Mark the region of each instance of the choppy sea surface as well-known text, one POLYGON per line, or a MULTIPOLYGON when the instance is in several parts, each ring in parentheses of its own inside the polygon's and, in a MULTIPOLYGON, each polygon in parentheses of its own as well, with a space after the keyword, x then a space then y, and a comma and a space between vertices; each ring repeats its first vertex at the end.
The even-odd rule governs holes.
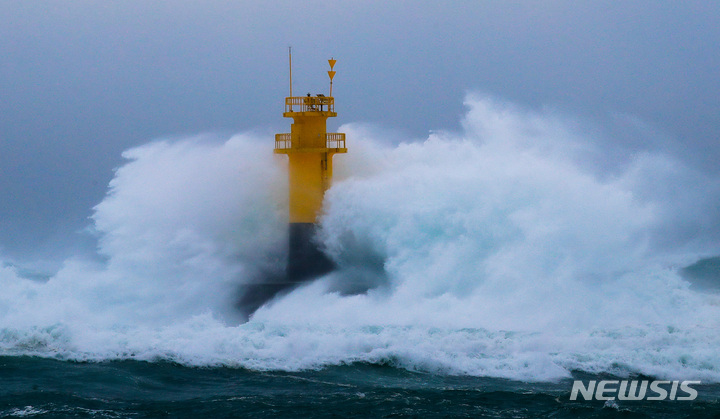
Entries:
POLYGON ((199 137, 157 141, 126 151, 105 198, 95 208, 86 233, 97 237, 98 253, 68 258, 56 272, 39 272, 8 260, 0 261, 0 415, 11 417, 222 417, 245 416, 332 417, 717 417, 720 389, 720 180, 656 148, 628 154, 606 145, 610 140, 596 128, 552 112, 531 112, 469 94, 461 132, 436 132, 421 141, 398 139, 371 127, 351 123, 338 129, 347 134, 349 154, 335 157, 335 181, 326 195, 317 240, 338 269, 282 293, 252 313, 241 303, 248 290, 269 287, 283 275, 287 253, 287 180, 284 159, 271 153, 272 137, 246 132, 229 138, 199 137), (572 379, 599 380, 604 378, 700 381, 697 401, 570 401, 572 379))
MULTIPOLYGON (((0 416, 5 417, 73 417, 84 418, 187 417, 478 417, 617 418, 621 417, 694 418, 716 417, 720 412, 720 385, 697 386, 699 397, 694 401, 570 401, 571 379, 548 383, 535 383, 493 378, 443 375, 413 372, 387 364, 362 363, 296 372, 270 371, 253 371, 241 368, 209 368, 187 367, 175 363, 126 361, 80 363, 30 357, 1 357, 0 362, 0 416)), ((577 372, 574 377, 585 380, 617 378, 607 375, 595 376, 577 372)))

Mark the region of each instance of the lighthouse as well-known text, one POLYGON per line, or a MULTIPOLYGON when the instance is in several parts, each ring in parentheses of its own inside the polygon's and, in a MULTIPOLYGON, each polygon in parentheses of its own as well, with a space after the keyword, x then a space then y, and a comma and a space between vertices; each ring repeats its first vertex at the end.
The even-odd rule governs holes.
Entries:
POLYGON ((333 155, 347 152, 344 133, 328 133, 326 127, 327 118, 336 116, 332 85, 335 74, 334 68, 336 60, 332 59, 328 60, 330 67, 328 73, 330 80, 329 95, 308 93, 304 96, 292 96, 292 57, 290 52, 290 96, 286 97, 283 116, 293 120, 290 133, 276 134, 274 153, 288 155, 289 197, 289 248, 286 274, 288 282, 299 282, 332 271, 332 263, 320 248, 315 238, 318 218, 321 213, 324 194, 329 187, 332 179, 333 155))

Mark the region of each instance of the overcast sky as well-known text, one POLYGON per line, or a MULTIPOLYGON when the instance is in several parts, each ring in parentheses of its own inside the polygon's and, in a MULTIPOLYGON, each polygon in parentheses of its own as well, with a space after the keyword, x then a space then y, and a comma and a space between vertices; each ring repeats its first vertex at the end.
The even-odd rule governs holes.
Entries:
POLYGON ((458 130, 466 92, 478 92, 531 109, 550 108, 593 121, 617 136, 606 147, 634 148, 661 147, 702 171, 717 172, 720 147, 720 1, 686 1, 258 1, 60 1, 0 0, 0 254, 17 259, 51 253, 78 239, 77 231, 87 224, 92 207, 101 200, 125 149, 157 138, 209 132, 228 134, 249 130, 268 133, 288 131, 289 122, 281 117, 283 99, 287 94, 287 47, 293 45, 295 94, 327 89, 327 58, 338 59, 334 89, 339 117, 332 123, 368 122, 400 133, 406 139, 424 139, 430 130, 458 130), (623 135, 620 120, 638 121, 663 140, 645 144, 646 139, 623 135))

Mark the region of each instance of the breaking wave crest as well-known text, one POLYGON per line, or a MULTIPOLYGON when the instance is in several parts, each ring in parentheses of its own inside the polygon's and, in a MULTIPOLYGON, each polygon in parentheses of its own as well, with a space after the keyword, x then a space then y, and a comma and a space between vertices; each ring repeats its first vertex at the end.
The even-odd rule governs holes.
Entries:
POLYGON ((531 112, 481 96, 469 95, 461 133, 432 133, 425 141, 404 141, 359 123, 343 126, 351 153, 335 157, 336 179, 326 198, 319 239, 339 269, 271 301, 246 320, 236 306, 245 287, 282 273, 286 251, 287 185, 283 158, 272 154, 270 137, 244 133, 223 141, 205 137, 158 141, 126 151, 127 163, 117 170, 105 199, 94 208, 93 223, 103 261, 72 258, 46 282, 23 278, 13 266, 0 267, 0 353, 88 360, 122 359, 171 360, 190 365, 225 365, 259 369, 293 370, 356 362, 387 363, 414 370, 535 380, 555 380, 577 370, 720 381, 719 335, 720 299, 712 290, 698 289, 681 274, 682 267, 718 254, 718 181, 658 151, 608 152, 601 133, 571 118, 551 112, 531 112))

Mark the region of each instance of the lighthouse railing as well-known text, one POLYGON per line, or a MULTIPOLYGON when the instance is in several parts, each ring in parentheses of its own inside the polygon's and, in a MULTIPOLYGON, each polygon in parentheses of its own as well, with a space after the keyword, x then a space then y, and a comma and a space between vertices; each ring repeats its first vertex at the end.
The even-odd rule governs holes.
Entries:
POLYGON ((345 143, 345 133, 326 133, 326 147, 335 149, 340 148, 346 148, 345 143))
MULTIPOLYGON (((346 140, 345 133, 325 133, 325 149, 342 149, 346 148, 346 140)), ((288 150, 293 149, 292 138, 290 133, 275 134, 275 150, 288 150)))
POLYGON ((334 97, 318 96, 302 96, 298 97, 285 97, 285 112, 297 112, 320 111, 334 112, 334 97))
POLYGON ((283 133, 279 134, 275 134, 275 149, 289 149, 292 147, 291 134, 289 133, 283 133))

